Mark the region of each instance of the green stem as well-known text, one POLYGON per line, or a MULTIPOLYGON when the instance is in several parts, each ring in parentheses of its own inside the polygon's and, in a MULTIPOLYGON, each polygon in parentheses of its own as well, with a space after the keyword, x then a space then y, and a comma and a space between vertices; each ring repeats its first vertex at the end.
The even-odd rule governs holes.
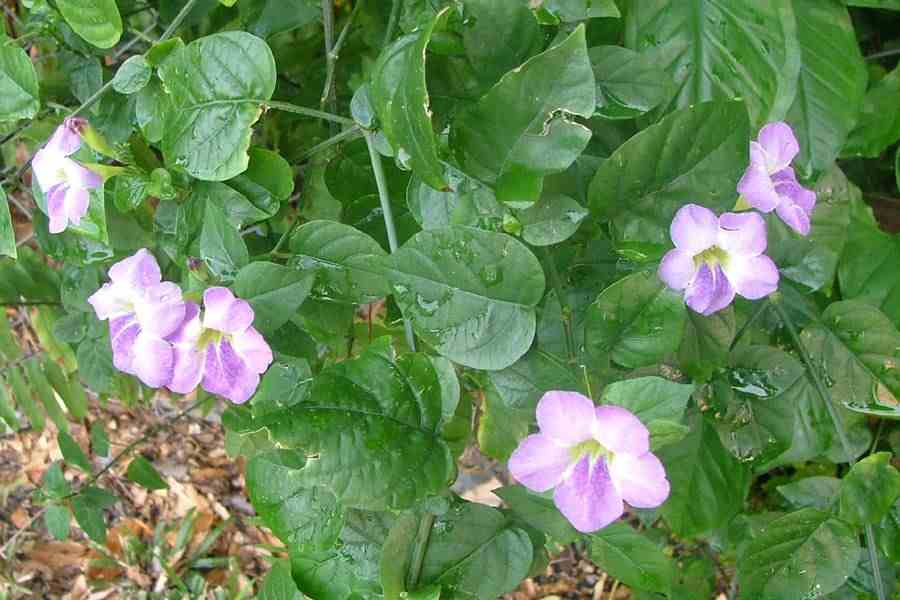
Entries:
POLYGON ((413 590, 417 586, 421 573, 423 564, 431 533, 435 520, 435 515, 429 512, 425 512, 420 521, 416 537, 407 578, 407 590, 413 590))
POLYGON ((279 252, 284 243, 286 242, 299 224, 301 220, 298 215, 286 231, 282 235, 279 239, 275 246, 268 254, 271 256, 281 256, 279 252))
POLYGON ((352 139, 361 135, 361 131, 358 125, 353 126, 327 139, 312 147, 303 153, 300 158, 301 162, 307 159, 321 151, 326 149, 345 140, 352 139))
POLYGON ((385 47, 389 44, 393 36, 393 33, 398 20, 401 0, 392 0, 392 7, 384 39, 382 46, 385 47))
MULTIPOLYGON (((768 302, 777 312, 781 321, 785 325, 794 344, 798 350, 820 398, 827 410, 837 433, 839 441, 845 454, 846 461, 851 468, 856 464, 842 418, 834 406, 828 389, 822 380, 806 347, 802 341, 792 320, 780 301, 769 297, 768 302)), ((873 580, 878 600, 886 600, 885 592, 881 578, 880 569, 874 541, 874 530, 870 524, 864 527, 866 543, 872 569, 873 580)))
MULTIPOLYGON (((368 149, 377 187, 391 254, 397 251, 398 245, 396 230, 385 177, 380 154, 376 150, 373 133, 366 131, 364 134, 368 149)), ((416 352, 415 338, 410 321, 404 317, 403 322, 407 343, 411 351, 416 352)))
POLYGON ((734 338, 730 346, 729 350, 733 350, 743 336, 758 319, 765 313, 768 308, 768 302, 759 302, 754 311, 745 323, 740 328, 734 338))
POLYGON ((322 111, 285 102, 271 101, 261 101, 266 107, 296 114, 318 118, 336 123, 351 125, 355 123, 351 119, 322 111))
MULTIPOLYGON (((328 25, 326 22, 326 32, 325 36, 326 50, 326 78, 325 83, 320 101, 320 106, 323 110, 329 102, 331 104, 330 108, 334 113, 334 95, 335 91, 334 80, 336 69, 336 65, 339 58, 341 48, 348 37, 349 31, 355 19, 360 8, 363 4, 363 0, 358 0, 333 47, 329 48, 330 41, 333 34, 333 22, 331 25, 331 31, 329 36, 328 25)), ((323 1, 323 18, 327 13, 333 20, 333 11, 330 7, 326 12, 325 4, 327 3, 323 1)))
POLYGON ((178 29, 194 7, 198 2, 200 0, 188 0, 188 1, 165 30, 159 40, 160 43, 165 41, 171 37, 178 29))
POLYGON ((569 359, 572 364, 577 363, 577 355, 572 322, 572 311, 567 298, 563 291, 562 281, 555 262, 548 248, 542 248, 550 276, 551 284, 555 291, 561 307, 564 332, 569 359))
POLYGON ((900 49, 893 49, 874 53, 865 57, 865 60, 870 61, 893 56, 900 55, 900 49))

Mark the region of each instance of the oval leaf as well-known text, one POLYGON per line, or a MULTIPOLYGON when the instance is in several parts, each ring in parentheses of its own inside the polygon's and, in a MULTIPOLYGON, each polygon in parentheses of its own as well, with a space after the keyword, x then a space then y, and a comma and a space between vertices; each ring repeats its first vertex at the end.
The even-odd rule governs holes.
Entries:
POLYGON ((58 0, 56 4, 66 21, 78 35, 88 42, 100 48, 110 48, 118 42, 123 31, 122 20, 115 0, 58 0))
POLYGON ((0 121, 11 121, 26 118, 33 118, 39 110, 39 86, 34 66, 25 51, 8 40, 3 40, 0 44, 0 104, 0 121))

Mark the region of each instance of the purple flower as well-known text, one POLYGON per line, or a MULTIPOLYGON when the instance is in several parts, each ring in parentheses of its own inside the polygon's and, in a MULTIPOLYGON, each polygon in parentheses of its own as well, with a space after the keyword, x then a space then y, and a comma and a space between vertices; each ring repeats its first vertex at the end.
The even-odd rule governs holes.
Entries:
POLYGON ((231 291, 223 287, 211 287, 204 292, 204 313, 201 320, 199 305, 188 302, 184 322, 168 339, 173 343, 175 351, 174 375, 168 386, 170 390, 180 393, 186 393, 194 389, 199 383, 208 392, 220 395, 236 403, 243 403, 253 395, 260 381, 260 375, 264 373, 273 359, 271 350, 260 333, 251 326, 254 319, 254 312, 246 301, 235 298, 231 291))
POLYGON ((758 141, 750 141, 750 163, 736 189, 751 206, 764 213, 768 213, 774 210, 787 225, 802 235, 808 235, 810 227, 810 217, 816 202, 816 193, 800 185, 790 164, 799 151, 799 145, 790 126, 782 121, 765 125, 759 132, 758 141))
POLYGON ((87 213, 89 203, 89 190, 99 187, 104 183, 99 175, 75 162, 69 156, 78 150, 81 145, 80 131, 86 123, 85 119, 67 118, 56 130, 46 145, 35 154, 32 163, 33 172, 41 189, 46 196, 50 233, 59 233, 65 230, 70 222, 79 226, 81 218, 87 213))
POLYGON ((773 261, 763 253, 768 245, 764 219, 756 212, 726 213, 717 218, 713 212, 702 206, 688 204, 679 209, 672 222, 669 232, 676 248, 664 255, 659 268, 659 276, 666 285, 675 290, 684 290, 685 303, 699 314, 710 315, 728 306, 732 301, 736 293, 748 299, 759 299, 777 290, 780 273, 773 261))
POLYGON ((105 284, 88 299, 100 320, 110 320, 110 333, 114 366, 121 371, 135 375, 148 387, 161 387, 169 383, 173 375, 174 355, 172 345, 164 339, 176 330, 184 319, 185 307, 180 288, 172 282, 162 282, 160 269, 153 255, 141 248, 136 254, 113 265, 109 271, 110 282, 105 284))
POLYGON ((668 497, 670 488, 663 466, 657 457, 649 451, 649 432, 636 416, 626 409, 614 405, 595 406, 589 398, 575 392, 551 391, 543 396, 537 406, 537 420, 541 433, 527 436, 513 453, 509 461, 509 468, 514 478, 532 491, 545 492, 554 488, 554 503, 575 528, 583 532, 597 531, 618 519, 624 512, 624 502, 639 508, 652 508, 661 505, 668 497))

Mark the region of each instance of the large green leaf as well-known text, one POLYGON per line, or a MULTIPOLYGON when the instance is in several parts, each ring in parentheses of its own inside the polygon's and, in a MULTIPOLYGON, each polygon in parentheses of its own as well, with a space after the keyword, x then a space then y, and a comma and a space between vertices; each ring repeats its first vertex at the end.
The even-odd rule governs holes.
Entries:
POLYGON ((682 425, 684 413, 695 386, 675 383, 658 377, 641 377, 612 383, 603 390, 601 404, 608 404, 622 406, 637 416, 650 430, 651 449, 655 450, 664 445, 678 441, 687 433, 687 428, 682 425))
POLYGON ((494 191, 480 182, 462 173, 449 165, 444 165, 444 176, 449 185, 450 191, 437 191, 415 176, 410 179, 406 194, 407 205, 411 214, 422 229, 433 229, 456 225, 461 225, 496 231, 500 230, 505 219, 512 216, 509 208, 497 201, 494 191))
POLYGON ((596 361, 612 361, 625 367, 634 368, 651 365, 661 360, 668 354, 676 351, 681 343, 687 311, 680 296, 667 288, 658 278, 655 273, 643 271, 625 277, 604 290, 588 309, 585 321, 585 345, 589 356, 596 361))
POLYGON ((391 288, 374 266, 378 258, 386 256, 386 252, 374 239, 350 226, 330 221, 311 221, 298 228, 291 238, 290 248, 295 257, 291 263, 302 269, 318 269, 316 293, 323 297, 358 303, 366 303, 389 295, 391 288))
POLYGON ((419 336, 444 356, 460 364, 484 370, 499 370, 510 365, 527 352, 534 338, 536 323, 535 307, 543 295, 545 280, 540 263, 524 245, 507 235, 462 227, 450 227, 419 232, 391 256, 386 268, 397 303, 419 336))
POLYGON ((292 578, 290 565, 287 561, 279 560, 273 564, 271 569, 263 581, 258 595, 256 596, 257 600, 304 600, 304 596, 298 590, 292 578))
POLYGON ((468 61, 482 87, 486 89, 494 84, 509 71, 517 67, 541 49, 542 39, 540 28, 533 14, 523 2, 499 2, 495 0, 467 0, 464 4, 464 24, 462 34, 462 41, 468 61))
POLYGON ((273 94, 276 81, 276 67, 272 52, 264 41, 246 32, 231 31, 203 37, 174 52, 161 66, 159 74, 176 108, 166 126, 161 147, 168 164, 181 167, 198 179, 219 181, 231 178, 246 170, 249 162, 248 150, 252 131, 251 127, 261 115, 263 105, 273 94))
POLYGON ((617 522, 590 536, 590 557, 603 571, 632 588, 663 593, 667 593, 672 584, 674 561, 665 555, 659 545, 624 522, 617 522))
POLYGON ((327 550, 333 546, 343 526, 343 514, 333 494, 327 490, 309 486, 305 480, 304 467, 309 461, 302 453, 292 450, 272 450, 255 455, 247 464, 246 477, 249 495, 256 512, 263 521, 287 546, 295 551, 308 552, 327 550))
POLYGON ((223 209, 219 205, 206 201, 201 231, 196 243, 197 250, 201 258, 214 276, 224 281, 232 281, 237 275, 241 268, 249 262, 249 253, 245 242, 236 227, 229 222, 223 209))
POLYGON ((591 182, 588 194, 591 210, 611 220, 615 236, 620 240, 663 243, 669 243, 669 224, 678 208, 689 202, 703 205, 717 212, 731 209, 737 196, 736 185, 747 165, 749 131, 745 107, 739 102, 716 102, 699 104, 676 112, 637 134, 617 149, 610 158, 602 163, 591 182))
POLYGON ((428 357, 420 354, 404 355, 395 361, 381 345, 371 346, 358 358, 340 363, 325 370, 317 376, 305 400, 283 411, 266 417, 272 439, 282 448, 298 449, 310 458, 300 472, 306 487, 320 486, 332 491, 344 506, 370 509, 407 508, 417 499, 444 489, 454 475, 454 465, 448 448, 440 436, 442 397, 439 376, 428 357))
POLYGON ((683 371, 695 379, 708 380, 715 369, 725 366, 731 345, 736 333, 736 325, 734 309, 730 306, 712 315, 706 316, 691 310, 687 311, 687 320, 681 345, 678 352, 679 365, 683 371))
POLYGON ((797 84, 797 95, 787 114, 787 121, 793 125, 800 145, 800 153, 793 163, 805 177, 828 169, 836 158, 855 123, 865 92, 867 73, 853 26, 846 8, 837 0, 793 0, 792 4, 796 17, 798 39, 801 51, 802 63, 797 84))
POLYGON ((877 309, 858 301, 842 301, 831 304, 824 312, 820 321, 809 326, 799 335, 822 370, 821 375, 831 390, 831 395, 852 410, 900 419, 900 370, 897 366, 900 359, 900 333, 887 317, 877 309))
POLYGON ((891 464, 892 454, 888 452, 881 452, 871 455, 854 465, 841 482, 839 497, 839 514, 843 520, 858 526, 877 523, 886 516, 900 496, 900 472, 891 464))
POLYGON ((426 48, 434 30, 444 18, 446 12, 437 16, 425 27, 398 39, 382 52, 373 69, 370 86, 370 97, 385 134, 399 159, 407 163, 422 180, 436 189, 447 188, 437 151, 437 142, 431 124, 425 74, 426 48))
POLYGON ((807 508, 786 515, 771 522, 748 545, 739 557, 738 572, 742 597, 768 599, 804 598, 811 592, 824 595, 840 587, 853 572, 859 560, 860 550, 857 534, 851 527, 827 513, 813 508, 807 508))
POLYGON ((115 0, 58 0, 57 6, 66 21, 79 36, 90 43, 100 48, 110 48, 118 42, 123 31, 122 21, 115 0))
POLYGON ((670 496, 660 509, 662 515, 675 533, 680 536, 689 536, 699 534, 720 527, 741 510, 750 481, 750 474, 748 468, 731 455, 722 445, 714 429, 699 412, 694 412, 688 420, 691 431, 682 441, 664 447, 657 452, 664 465, 671 487, 670 496))
POLYGON ((15 232, 13 226, 6 193, 4 189, 0 186, 0 218, 0 255, 8 256, 14 259, 17 257, 16 242, 15 232))
POLYGON ((534 205, 527 209, 517 212, 522 228, 522 238, 528 243, 534 246, 547 246, 561 243, 576 233, 581 223, 590 213, 571 197, 561 194, 544 194, 534 205))
POLYGON ((667 70, 675 80, 677 92, 668 104, 668 108, 684 107, 714 99, 742 99, 746 105, 753 125, 758 128, 765 123, 782 119, 794 98, 800 58, 795 19, 790 3, 783 0, 761 0, 750 2, 736 2, 729 0, 645 0, 631 5, 626 16, 626 46, 636 50, 648 50, 656 56, 657 64, 667 70))
POLYGON ((10 121, 25 118, 34 118, 39 108, 39 85, 33 64, 25 51, 6 38, 0 38, 0 121, 10 121))
POLYGON ((595 105, 594 77, 588 57, 583 26, 579 26, 571 35, 559 44, 532 58, 520 67, 508 73, 477 103, 461 112, 454 121, 451 131, 451 143, 464 172, 496 187, 498 199, 525 207, 538 199, 544 175, 564 171, 582 153, 590 138, 590 131, 584 126, 569 119, 569 115, 592 116, 595 105))
POLYGON ((255 313, 253 326, 265 335, 272 333, 292 318, 311 290, 315 276, 314 271, 303 271, 268 262, 256 262, 248 265, 239 271, 233 288, 237 295, 249 301, 255 313))
POLYGON ((674 83, 668 73, 658 66, 652 53, 643 54, 618 46, 599 46, 589 49, 589 55, 596 80, 598 112, 604 117, 613 119, 630 118, 648 112, 669 98, 674 83))
POLYGON ((841 155, 875 158, 900 138, 900 65, 871 86, 866 93, 855 127, 847 139, 841 155))

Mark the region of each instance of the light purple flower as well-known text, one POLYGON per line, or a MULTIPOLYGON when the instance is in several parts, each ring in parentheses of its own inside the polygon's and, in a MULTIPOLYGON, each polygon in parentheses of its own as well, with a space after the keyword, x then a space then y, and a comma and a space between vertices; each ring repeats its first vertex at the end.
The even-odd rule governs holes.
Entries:
POLYGON ((707 208, 689 203, 678 210, 669 230, 675 247, 664 256, 659 267, 659 275, 663 282, 674 290, 683 291, 686 304, 699 314, 710 315, 728 306, 736 294, 752 300, 764 297, 778 289, 779 270, 770 258, 763 254, 768 244, 764 219, 757 212, 725 213, 718 217, 707 208))
POLYGON ((765 125, 759 132, 758 141, 750 141, 750 163, 736 188, 751 206, 764 213, 768 213, 774 210, 787 225, 802 235, 808 235, 810 227, 810 218, 816 202, 816 193, 800 185, 790 164, 799 151, 799 145, 790 126, 782 121, 765 125))
POLYGON ((624 502, 639 508, 652 508, 661 505, 669 495, 670 488, 663 466, 657 457, 649 451, 649 432, 636 416, 626 409, 614 405, 595 406, 589 398, 575 392, 551 391, 543 396, 537 406, 537 421, 541 432, 526 437, 512 454, 508 466, 514 478, 532 491, 545 492, 554 488, 554 503, 575 528, 586 533, 601 529, 619 518, 624 513, 624 502))
POLYGON ((171 344, 164 339, 178 328, 185 316, 185 306, 180 288, 172 282, 162 282, 160 269, 154 256, 145 249, 141 249, 136 254, 113 265, 109 271, 110 282, 105 284, 88 299, 100 320, 109 320, 114 366, 121 371, 135 375, 146 385, 152 387, 161 387, 169 383, 173 375, 174 353, 171 344))
POLYGON ((82 217, 87 213, 89 205, 89 190, 99 187, 103 184, 102 177, 68 157, 81 147, 80 131, 86 123, 85 119, 67 118, 56 130, 46 145, 34 155, 32 169, 39 186, 46 196, 50 233, 59 233, 65 230, 69 223, 79 225, 82 217))
POLYGON ((273 360, 272 352, 262 336, 252 325, 255 313, 246 301, 237 298, 225 287, 212 287, 203 292, 204 312, 201 318, 199 305, 188 303, 184 321, 179 329, 168 338, 173 344, 175 349, 174 375, 168 386, 170 390, 180 393, 187 393, 200 384, 208 392, 220 395, 236 403, 243 403, 253 395, 260 381, 260 375, 264 373, 273 360))

